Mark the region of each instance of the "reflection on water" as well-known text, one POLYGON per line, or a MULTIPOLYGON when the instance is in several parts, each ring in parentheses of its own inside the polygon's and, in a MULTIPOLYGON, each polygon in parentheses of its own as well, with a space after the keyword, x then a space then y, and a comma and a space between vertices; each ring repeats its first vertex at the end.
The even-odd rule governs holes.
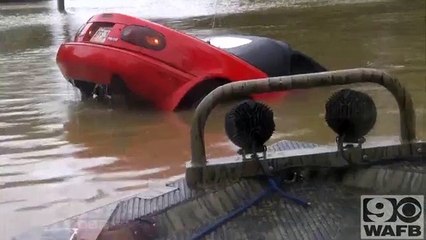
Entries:
MULTIPOLYGON (((180 174, 184 171, 183 159, 190 159, 189 133, 190 129, 190 118, 189 113, 159 113, 146 115, 142 113, 101 110, 90 108, 80 110, 74 109, 70 116, 70 120, 65 127, 66 132, 65 137, 69 143, 82 144, 89 148, 75 155, 80 158, 91 158, 99 156, 113 156, 121 160, 113 163, 95 167, 89 169, 98 173, 152 169, 158 167, 162 168, 161 172, 150 172, 151 177, 161 177, 180 174)), ((212 157, 222 156, 224 154, 230 155, 234 152, 229 145, 225 136, 221 133, 211 132, 205 137, 215 144, 207 147, 212 157)), ((144 171, 144 177, 148 172, 144 171)))
MULTIPOLYGON (((149 18, 195 35, 205 35, 230 32, 262 35, 288 41, 292 46, 309 54, 330 69, 361 67, 372 67, 384 69, 397 76, 412 93, 417 113, 417 131, 419 138, 425 138, 426 124, 425 112, 426 98, 426 85, 424 0, 414 0, 409 2, 398 0, 379 1, 365 0, 312 0, 296 1, 284 0, 266 1, 236 0, 227 1, 213 0, 126 1, 127 7, 119 7, 116 1, 98 1, 68 0, 67 5, 68 15, 60 15, 55 10, 55 1, 25 5, 0 5, 0 214, 2 222, 7 218, 7 224, 0 224, 0 234, 6 238, 31 227, 50 223, 134 193, 156 182, 184 173, 184 162, 190 158, 189 135, 191 112, 173 113, 159 113, 108 109, 102 106, 79 103, 79 96, 63 78, 55 64, 55 55, 60 43, 71 38, 76 29, 93 14, 105 11, 126 13, 149 18), (210 17, 216 12, 218 17, 210 17), (214 20, 215 29, 211 29, 214 20)), ((277 131, 271 142, 283 139, 293 139, 324 143, 331 143, 335 136, 325 125, 323 120, 324 102, 336 88, 293 91, 281 102, 270 103, 275 112, 277 131)), ((399 130, 397 105, 386 91, 374 85, 355 86, 373 96, 379 109, 378 123, 371 135, 395 136, 399 130)), ((206 134, 209 158, 231 154, 236 151, 223 134, 223 117, 229 105, 215 110, 208 122, 206 134)))

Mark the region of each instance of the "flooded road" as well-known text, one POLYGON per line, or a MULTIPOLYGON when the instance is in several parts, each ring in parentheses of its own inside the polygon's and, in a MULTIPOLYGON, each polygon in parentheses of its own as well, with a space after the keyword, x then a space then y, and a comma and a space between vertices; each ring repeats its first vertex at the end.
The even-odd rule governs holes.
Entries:
MULTIPOLYGON (((237 0, 206 0, 126 1, 127 7, 119 7, 118 1, 97 1, 69 0, 67 4, 68 15, 57 14, 54 2, 23 5, 0 5, 0 237, 5 239, 36 226, 48 224, 151 187, 159 181, 184 174, 184 163, 190 158, 189 134, 191 112, 173 113, 152 113, 109 109, 103 106, 79 103, 79 94, 64 80, 55 63, 55 55, 60 43, 71 38, 81 24, 94 14, 102 12, 120 12, 151 19, 192 34, 201 36, 222 33, 241 33, 267 36, 286 41, 295 48, 308 54, 330 69, 369 67, 383 69, 398 77, 413 95, 417 116, 417 133, 419 138, 426 138, 425 0, 351 1, 347 0, 263 1, 237 0)), ((282 102, 270 103, 276 115, 277 131, 272 141, 290 139, 326 143, 333 142, 335 137, 323 121, 324 102, 337 87, 291 92, 282 102)), ((376 102, 379 112, 377 124, 370 136, 393 137, 399 133, 399 118, 396 104, 385 90, 375 85, 354 86, 370 94, 376 102)), ((226 108, 218 108, 209 119, 206 134, 209 157, 233 154, 236 150, 224 135, 223 118, 226 108)))

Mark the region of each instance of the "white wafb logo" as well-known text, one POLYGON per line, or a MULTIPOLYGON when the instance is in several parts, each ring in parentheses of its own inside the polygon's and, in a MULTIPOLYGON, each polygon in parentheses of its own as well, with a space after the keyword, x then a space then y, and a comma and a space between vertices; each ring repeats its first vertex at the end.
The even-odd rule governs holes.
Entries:
POLYGON ((361 239, 424 239, 424 195, 363 195, 361 198, 361 239))

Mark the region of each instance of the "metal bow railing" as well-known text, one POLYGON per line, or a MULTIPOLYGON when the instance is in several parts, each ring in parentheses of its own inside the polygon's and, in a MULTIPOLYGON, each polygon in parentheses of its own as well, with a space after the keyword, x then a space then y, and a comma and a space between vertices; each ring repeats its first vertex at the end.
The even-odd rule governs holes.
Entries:
POLYGON ((380 84, 392 93, 398 104, 400 116, 400 137, 402 142, 410 142, 416 139, 415 120, 415 114, 412 99, 409 93, 401 84, 397 79, 380 70, 359 68, 361 69, 353 69, 332 71, 317 73, 288 76, 233 82, 219 87, 214 90, 203 99, 196 109, 192 124, 191 133, 191 151, 192 153, 191 166, 204 166, 206 162, 204 135, 204 130, 206 123, 208 117, 214 107, 223 100, 238 96, 245 96, 250 94, 299 89, 304 89, 337 85, 344 85, 358 83, 373 83, 380 84))

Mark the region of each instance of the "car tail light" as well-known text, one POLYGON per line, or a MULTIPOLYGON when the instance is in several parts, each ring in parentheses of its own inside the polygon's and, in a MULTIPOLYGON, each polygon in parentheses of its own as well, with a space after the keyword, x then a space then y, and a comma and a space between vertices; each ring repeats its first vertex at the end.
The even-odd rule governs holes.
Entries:
POLYGON ((85 34, 85 39, 89 40, 90 39, 91 39, 96 32, 98 28, 99 27, 93 27, 89 28, 89 29, 86 35, 85 34))
POLYGON ((166 45, 166 41, 164 36, 160 33, 150 28, 141 26, 132 25, 124 28, 121 35, 121 40, 141 47, 153 50, 160 50, 164 49, 166 45))

